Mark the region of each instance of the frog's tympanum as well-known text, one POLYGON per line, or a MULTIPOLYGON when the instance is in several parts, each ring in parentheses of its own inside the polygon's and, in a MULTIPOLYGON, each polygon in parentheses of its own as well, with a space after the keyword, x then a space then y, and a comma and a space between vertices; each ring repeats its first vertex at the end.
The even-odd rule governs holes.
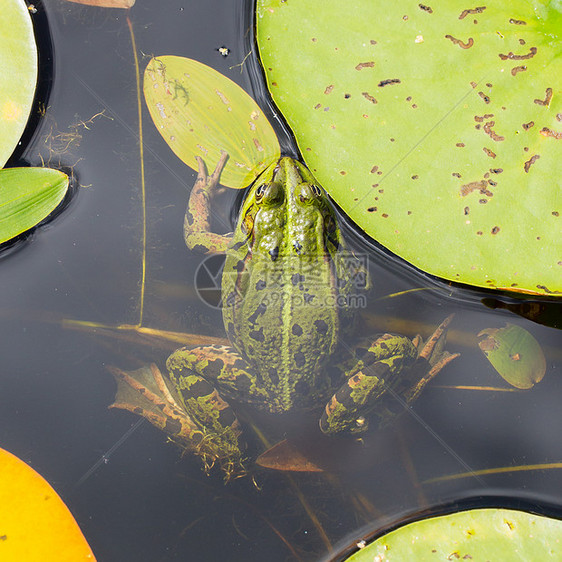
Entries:
POLYGON ((242 402, 274 414, 294 409, 319 407, 321 431, 328 434, 365 431, 370 421, 384 426, 399 410, 405 410, 442 367, 457 356, 442 351, 449 318, 436 331, 424 346, 419 337, 412 339, 387 333, 351 348, 342 344, 342 333, 351 328, 357 293, 365 286, 366 272, 362 264, 346 247, 334 210, 324 191, 304 165, 286 156, 266 169, 249 190, 232 237, 209 232, 210 201, 227 157, 225 153, 212 176, 207 176, 203 162, 199 160, 199 174, 190 199, 183 228, 188 248, 213 253, 227 253, 222 276, 223 320, 230 344, 177 349, 167 360, 168 385, 154 366, 143 374, 113 370, 121 385, 115 405, 141 414, 170 435, 178 443, 200 455, 207 467, 218 461, 229 476, 242 472, 241 426, 229 401, 242 402), (125 398, 121 388, 127 385, 138 390, 140 399, 125 398))

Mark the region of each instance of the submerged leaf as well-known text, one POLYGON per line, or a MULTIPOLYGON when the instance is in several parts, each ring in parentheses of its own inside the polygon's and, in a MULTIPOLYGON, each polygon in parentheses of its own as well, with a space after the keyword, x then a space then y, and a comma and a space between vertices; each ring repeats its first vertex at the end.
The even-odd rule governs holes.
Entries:
POLYGON ((18 561, 35 562, 52 560, 63 561, 95 561, 94 556, 71 513, 58 495, 45 479, 22 461, 7 451, 0 449, 0 559, 4 561, 18 561))
POLYGON ((175 154, 192 169, 197 170, 196 158, 201 156, 211 171, 215 167, 224 149, 230 157, 221 175, 221 184, 234 188, 245 188, 280 154, 279 144, 273 129, 265 116, 253 99, 239 86, 218 72, 199 62, 186 58, 174 56, 162 56, 151 60, 146 68, 143 87, 146 103, 156 127, 175 154))
POLYGON ((433 562, 440 560, 471 560, 475 562, 491 560, 508 560, 514 562, 560 560, 560 543, 562 536, 562 521, 517 510, 494 508, 468 510, 453 514, 429 518, 405 525, 381 537, 365 547, 360 543, 363 548, 348 558, 348 562, 399 561, 433 562))
POLYGON ((99 7, 114 8, 121 8, 125 9, 130 8, 135 4, 135 0, 68 0, 70 2, 99 7))
POLYGON ((477 336, 484 339, 479 340, 479 347, 499 374, 509 383, 518 389, 528 389, 543 379, 546 369, 546 362, 544 354, 538 342, 527 330, 515 325, 508 324, 503 328, 482 330, 477 336))
POLYGON ((33 100, 37 78, 37 50, 30 15, 25 2, 21 0, 2 1, 2 17, 0 21, 0 71, 2 78, 0 82, 0 168, 2 168, 13 151, 22 134, 28 119, 33 100))
POLYGON ((67 190, 69 181, 67 175, 57 170, 45 168, 9 168, 0 170, 0 243, 11 239, 36 225, 49 215, 62 200, 67 190))
POLYGON ((257 0, 257 39, 270 93, 293 130, 307 165, 347 215, 366 233, 415 266, 443 278, 484 287, 545 294, 562 294, 562 200, 560 196, 562 151, 562 35, 562 9, 559 1, 536 0, 488 1, 485 6, 472 7, 463 0, 449 0, 438 5, 374 0, 325 0, 319 10, 317 0, 257 0))
POLYGON ((299 448, 294 446, 292 442, 285 439, 269 448, 269 449, 260 455, 256 461, 256 464, 265 468, 269 468, 278 470, 304 472, 321 472, 324 470, 303 455, 299 448))

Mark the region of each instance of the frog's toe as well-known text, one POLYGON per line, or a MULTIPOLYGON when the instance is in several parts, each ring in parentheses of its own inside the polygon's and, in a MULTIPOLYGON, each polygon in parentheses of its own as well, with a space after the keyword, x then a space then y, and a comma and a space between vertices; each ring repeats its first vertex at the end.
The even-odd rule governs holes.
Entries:
MULTIPOLYGON (((422 359, 426 359, 432 367, 436 364, 440 362, 442 357, 449 354, 443 351, 447 335, 448 327, 455 315, 451 314, 441 323, 420 350, 418 357, 422 359)), ((421 347, 421 339, 416 347, 421 347)))

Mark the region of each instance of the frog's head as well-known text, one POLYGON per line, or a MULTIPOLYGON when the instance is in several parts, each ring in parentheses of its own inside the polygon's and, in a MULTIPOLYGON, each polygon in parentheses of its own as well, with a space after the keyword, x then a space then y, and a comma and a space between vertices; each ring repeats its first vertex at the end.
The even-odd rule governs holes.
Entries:
POLYGON ((243 238, 248 242, 254 257, 267 255, 274 262, 279 255, 319 256, 329 254, 334 255, 342 242, 334 209, 323 189, 304 165, 290 157, 283 157, 265 170, 255 181, 248 194, 241 212, 235 238, 239 243, 243 238))

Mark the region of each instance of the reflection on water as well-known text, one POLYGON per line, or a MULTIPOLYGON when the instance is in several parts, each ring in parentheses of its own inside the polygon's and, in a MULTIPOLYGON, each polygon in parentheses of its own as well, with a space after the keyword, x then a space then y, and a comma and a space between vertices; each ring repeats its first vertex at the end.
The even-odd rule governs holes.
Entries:
MULTIPOLYGON (((140 53, 181 55, 201 60, 250 90, 247 68, 236 67, 246 56, 240 3, 215 0, 204 3, 169 2, 157 7, 139 0, 131 11, 96 9, 58 0, 47 5, 54 49, 54 81, 44 117, 23 156, 32 166, 47 162, 72 167, 78 188, 68 208, 20 249, 0 261, 2 364, 0 445, 22 458, 47 478, 67 502, 99 560, 217 559, 227 551, 229 559, 317 559, 333 545, 367 526, 374 528, 413 511, 470 495, 525 495, 528 501, 562 502, 556 469, 477 474, 482 469, 560 462, 562 450, 557 429, 560 425, 560 333, 546 320, 552 307, 543 304, 538 322, 531 322, 507 301, 505 306, 484 306, 479 299, 496 299, 494 295, 436 285, 355 240, 359 252, 368 252, 374 287, 362 316, 360 335, 387 331, 426 337, 447 314, 457 314, 449 332, 447 349, 463 354, 434 380, 411 409, 388 428, 356 438, 323 436, 318 430, 316 411, 272 416, 240 405, 240 418, 247 430, 248 454, 253 460, 267 449, 259 436, 260 431, 271 444, 288 440, 272 462, 291 468, 323 468, 323 472, 282 471, 250 464, 248 476, 224 485, 219 471, 205 476, 193 455, 181 455, 162 433, 128 413, 106 407, 114 400, 115 384, 106 366, 113 365, 132 370, 153 362, 163 369, 166 357, 183 343, 201 345, 225 338, 220 311, 198 298, 192 283, 202 257, 184 248, 181 225, 194 174, 177 160, 148 121, 144 128, 147 217, 147 253, 143 329, 106 329, 68 321, 83 321, 106 326, 136 325, 138 321, 142 254, 142 233, 135 72, 126 15, 132 18, 140 53), (529 391, 509 391, 477 347, 476 334, 484 328, 501 326, 507 321, 523 326, 543 345, 548 369, 542 382, 529 391), (476 476, 444 480, 439 477, 473 471, 476 476), (69 133, 74 141, 66 147, 56 143, 69 133), (194 334, 199 338, 184 343, 182 334, 194 334), (223 45, 231 51, 225 58, 217 49, 223 45), (486 391, 459 387, 494 387, 486 391)), ((226 193, 215 202, 228 226, 236 194, 226 193)))

